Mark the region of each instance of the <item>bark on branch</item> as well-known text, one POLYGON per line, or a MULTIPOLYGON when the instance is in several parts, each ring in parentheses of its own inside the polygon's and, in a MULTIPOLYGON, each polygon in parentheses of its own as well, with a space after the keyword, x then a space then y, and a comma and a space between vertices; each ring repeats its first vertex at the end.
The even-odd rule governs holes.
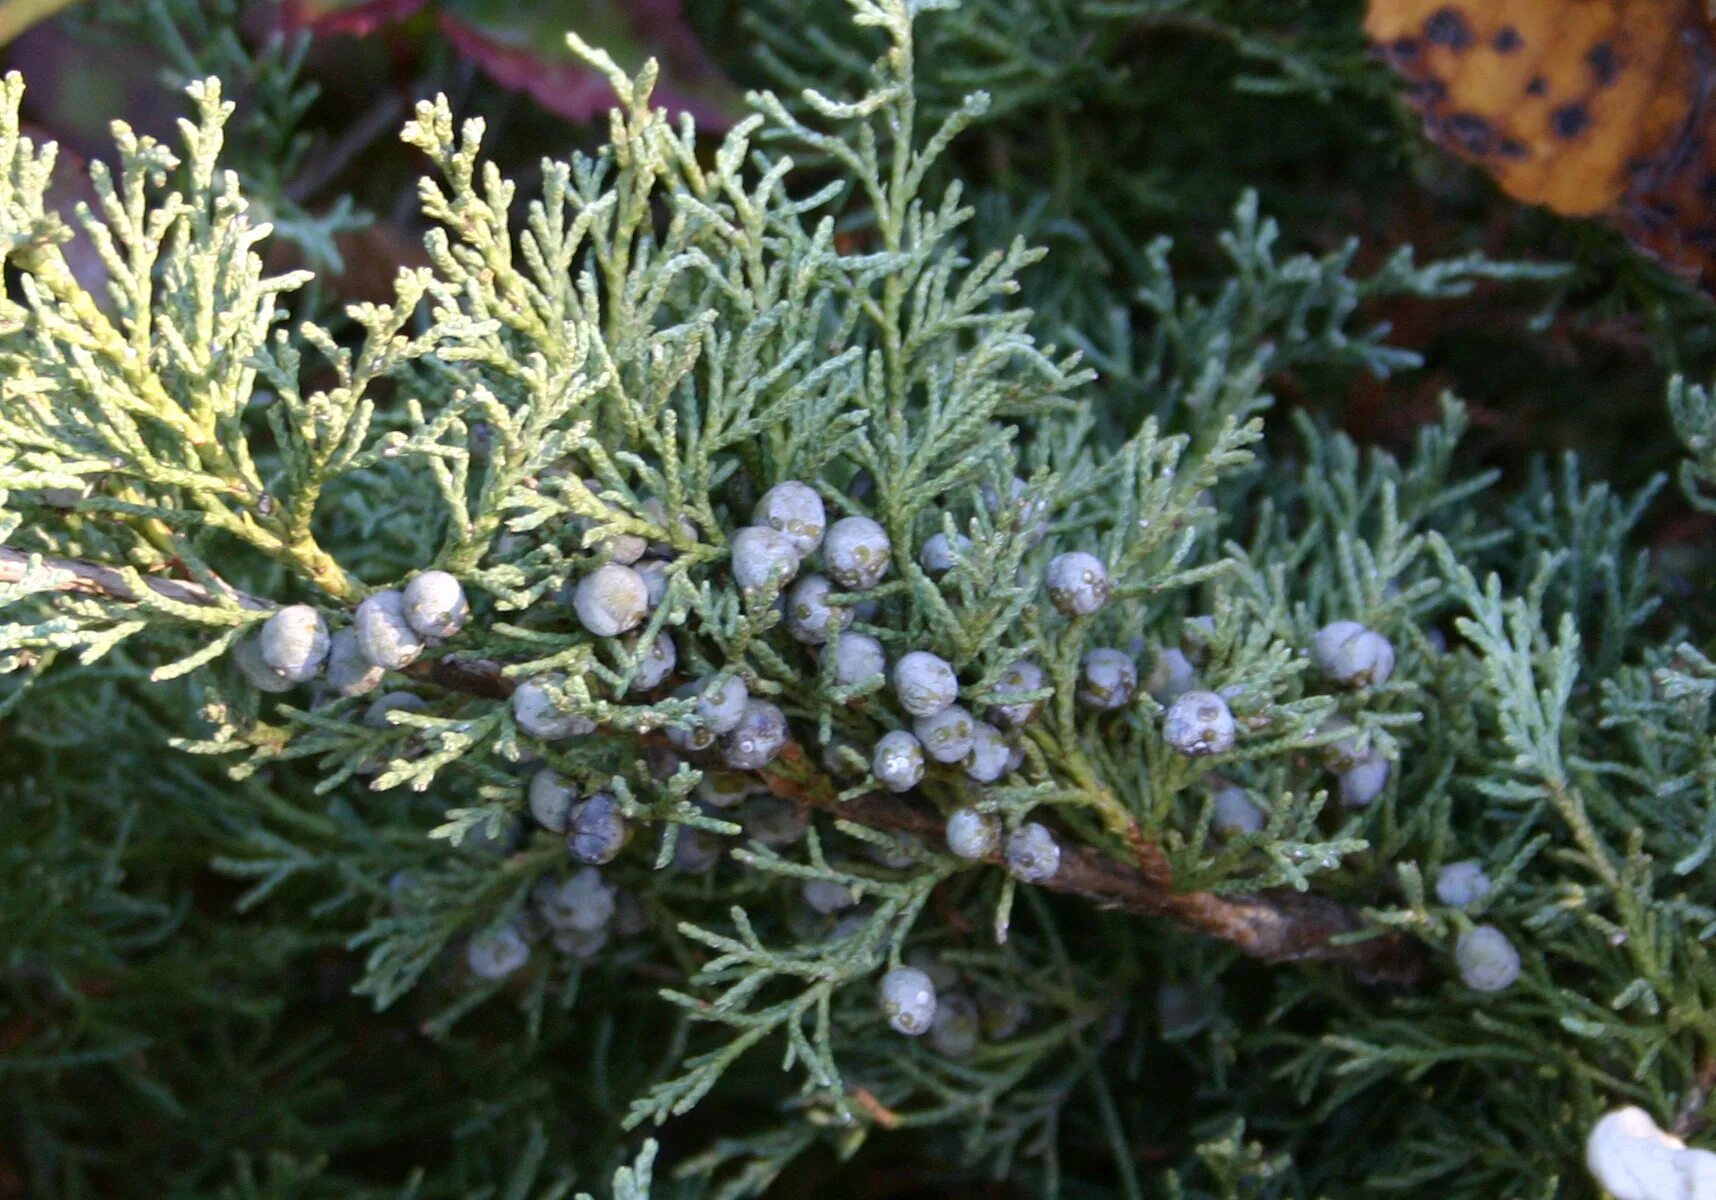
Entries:
MULTIPOLYGON (((1101 907, 1170 920, 1232 944, 1249 955, 1271 962, 1325 962, 1344 966, 1364 981, 1411 987, 1427 983, 1434 973, 1427 946, 1405 933, 1379 929, 1349 907, 1323 895, 1280 889, 1233 895, 1176 891, 1168 861, 1158 845, 1142 841, 1132 846, 1134 862, 1128 863, 1087 847, 1064 847, 1058 873, 1039 886, 1083 897, 1101 907)), ((944 835, 941 817, 891 794, 872 793, 844 801, 797 744, 789 744, 763 779, 775 794, 869 827, 911 833, 933 843, 944 835)), ((405 673, 451 690, 502 700, 514 689, 497 661, 445 656, 412 664, 405 673)), ((35 556, 43 568, 51 572, 59 588, 131 603, 139 598, 118 570, 86 560, 35 556)), ((192 582, 147 576, 144 583, 161 595, 182 603, 215 603, 207 587, 192 582)), ((0 584, 21 579, 32 556, 0 546, 0 584)), ((231 589, 228 595, 245 607, 266 610, 275 604, 231 589)))

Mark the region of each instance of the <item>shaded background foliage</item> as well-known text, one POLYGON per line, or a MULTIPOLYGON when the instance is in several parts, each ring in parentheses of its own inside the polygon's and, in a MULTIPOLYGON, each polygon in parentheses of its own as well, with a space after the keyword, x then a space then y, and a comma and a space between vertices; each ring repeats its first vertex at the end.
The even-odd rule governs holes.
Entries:
MULTIPOLYGON (((1602 231, 1515 206, 1480 175, 1424 145, 1390 75, 1366 55, 1357 4, 1243 0, 974 0, 926 25, 918 63, 926 110, 944 113, 979 86, 995 103, 938 170, 973 187, 978 245, 1023 235, 1051 253, 1023 279, 1040 334, 1088 353, 1097 421, 1130 430, 1146 414, 1183 418, 1209 362, 1256 353, 1253 387, 1286 400, 1268 413, 1271 443, 1315 453, 1306 418, 1405 453, 1441 417, 1440 393, 1459 393, 1472 419, 1458 474, 1500 471, 1522 539, 1490 551, 1498 566, 1583 524, 1608 537, 1619 501, 1573 495, 1554 458, 1567 449, 1625 496, 1676 464, 1676 436, 1661 409, 1664 370, 1706 378, 1714 361, 1706 300, 1602 231), (1551 281, 1477 285, 1458 302, 1389 261, 1404 242, 1425 262, 1475 254, 1571 265, 1551 281), (1273 238, 1279 256, 1312 255, 1287 287, 1258 258, 1273 238)), ((315 772, 287 762, 235 783, 218 762, 161 751, 189 691, 148 687, 118 668, 105 680, 50 675, 0 727, 0 1195, 331 1196, 548 1196, 595 1185, 636 1151, 619 1122, 677 1036, 664 1013, 647 1005, 538 1007, 527 1038, 514 1011, 480 1007, 443 1029, 457 966, 438 962, 424 987, 381 1014, 350 992, 360 973, 347 944, 381 880, 415 856, 397 829, 434 823, 436 803, 399 792, 311 811, 281 799, 311 790, 315 772), (268 880, 267 903, 230 864, 254 861, 258 836, 319 849, 322 861, 268 880)), ((336 321, 341 303, 386 295, 397 266, 422 262, 415 187, 422 163, 393 137, 417 97, 445 91, 458 115, 489 119, 488 150, 528 194, 542 156, 600 144, 606 121, 566 121, 588 81, 543 31, 572 26, 629 58, 694 56, 705 124, 730 120, 746 87, 857 89, 871 52, 853 49, 843 4, 757 0, 688 5, 531 4, 510 22, 501 6, 94 3, 28 33, 4 53, 31 78, 29 121, 86 159, 106 153, 108 117, 164 131, 183 109, 174 82, 220 73, 241 105, 231 151, 250 193, 279 222, 278 265, 325 269, 298 313, 336 321)), ((768 1054, 741 1061, 715 1105, 663 1127, 664 1158, 789 1162, 772 1195, 1030 1195, 1064 1174, 1066 1196, 1120 1194, 1114 1146, 1165 1195, 1310 1195, 1362 1177, 1404 1190, 1432 1175, 1446 1130, 1428 1130, 1407 1162, 1387 1148, 1411 1117, 1288 1086, 1326 1074, 1330 984, 1314 990, 1170 928, 1118 938, 1111 923, 1091 923, 1067 955, 1105 984, 1074 1044, 1122 1065, 1123 1090, 1078 1070, 982 1131, 997 1144, 1058 1139, 1058 1155, 1009 1189, 961 1166, 945 1134, 904 1132, 866 1144, 850 1162, 774 1144, 781 1078, 768 1054), (1226 997, 1216 1018, 1155 1013, 1156 985, 1216 978, 1226 997), (1334 1138, 1347 1161, 1320 1159, 1316 1140, 1334 1138), (1271 1013, 1267 1027, 1227 1015, 1271 1013)), ((1707 628, 1710 515, 1666 490, 1635 522, 1673 611, 1648 620, 1707 628)), ((413 487, 403 468, 332 505, 327 539, 383 576, 422 560, 431 535, 411 525, 413 487)), ((1615 572, 1599 584, 1566 581, 1550 606, 1580 613, 1593 655, 1630 614, 1604 621, 1604 599, 1633 594, 1617 553, 1591 553, 1615 572)), ((1530 1133, 1572 1162, 1583 1130, 1525 1128, 1505 1109, 1473 1126, 1495 1160, 1530 1133)), ((660 983, 641 959, 630 982, 644 995, 660 983)), ((870 232, 858 213, 840 231, 860 247, 870 232)))

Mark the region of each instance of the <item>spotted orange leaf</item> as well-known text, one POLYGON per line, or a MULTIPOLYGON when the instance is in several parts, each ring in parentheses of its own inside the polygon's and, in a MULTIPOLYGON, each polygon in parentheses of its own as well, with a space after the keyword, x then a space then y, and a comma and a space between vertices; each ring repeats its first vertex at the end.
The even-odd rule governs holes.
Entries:
POLYGON ((1698 276, 1708 290, 1716 281, 1716 172, 1712 96, 1716 88, 1716 46, 1704 0, 1370 0, 1366 28, 1379 54, 1407 80, 1409 97, 1424 117, 1428 135, 1447 149, 1486 168, 1508 194, 1570 216, 1604 216, 1630 239, 1677 270, 1698 276))

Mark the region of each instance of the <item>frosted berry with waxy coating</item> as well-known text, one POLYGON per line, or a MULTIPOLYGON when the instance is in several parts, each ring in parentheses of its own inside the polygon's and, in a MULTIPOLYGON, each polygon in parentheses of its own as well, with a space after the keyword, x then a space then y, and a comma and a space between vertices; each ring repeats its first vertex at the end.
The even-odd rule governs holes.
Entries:
POLYGON ((1490 925, 1480 925, 1462 934, 1456 942, 1454 957, 1462 979, 1468 987, 1481 992, 1497 992, 1511 986, 1521 974, 1521 960, 1516 948, 1502 931, 1490 925))
POLYGON ((585 866, 562 881, 541 880, 532 893, 543 919, 554 929, 590 932, 606 927, 612 921, 616 908, 617 890, 605 880, 600 869, 585 866))
POLYGON ((958 680, 950 664, 935 654, 925 651, 912 651, 903 656, 896 664, 893 671, 894 690, 901 707, 914 717, 927 717, 939 712, 953 704, 958 694, 958 680))
POLYGON ((1225 753, 1235 746, 1237 730, 1235 719, 1225 700, 1214 692, 1195 691, 1185 693, 1173 702, 1164 718, 1163 737, 1174 750, 1189 756, 1205 756, 1225 753))
POLYGON ((1336 653, 1345 641, 1365 631, 1365 627, 1359 622, 1351 620, 1338 620, 1322 626, 1313 636, 1310 650, 1312 662, 1322 674, 1329 674, 1336 653))
POLYGON ((978 721, 973 723, 972 740, 972 749, 963 764, 967 775, 974 780, 984 783, 994 782, 1008 771, 1012 748, 998 729, 987 722, 978 721))
POLYGON ((882 977, 879 988, 881 1009, 893 1030, 908 1036, 920 1036, 928 1032, 932 1026, 937 1007, 936 989, 926 973, 914 967, 898 967, 888 972, 882 977))
POLYGON ((802 558, 814 552, 822 543, 826 526, 825 508, 821 498, 812 487, 800 481, 786 481, 771 488, 758 502, 752 514, 753 524, 773 529, 790 539, 796 553, 802 558))
POLYGON ((909 732, 898 730, 883 735, 876 744, 872 758, 872 772, 883 786, 896 793, 908 791, 922 780, 925 769, 925 755, 921 743, 909 732))
MULTIPOLYGON (((670 529, 669 517, 664 502, 656 497, 651 497, 642 502, 641 513, 654 525, 664 530, 670 529)), ((674 523, 684 540, 695 543, 699 537, 696 524, 686 514, 680 514, 674 523)), ((664 558, 674 557, 676 552, 670 543, 651 541, 648 545, 648 553, 664 558)))
POLYGON ((851 608, 831 606, 826 599, 834 587, 826 576, 815 574, 800 579, 792 585, 786 595, 785 624, 788 633, 797 640, 806 644, 819 645, 826 642, 835 629, 845 629, 853 620, 851 608))
POLYGON ((1132 658, 1123 651, 1112 648, 1099 648, 1086 652, 1081 661, 1079 679, 1075 697, 1085 707, 1101 710, 1113 710, 1125 706, 1135 694, 1137 685, 1136 668, 1132 658))
POLYGON ((528 802, 532 816, 542 826, 552 832, 559 833, 566 832, 570 809, 578 797, 569 780, 551 769, 543 767, 534 774, 528 788, 528 802))
POLYGON ((363 654, 355 629, 347 628, 334 633, 331 639, 325 674, 326 684, 338 695, 349 697, 365 694, 380 686, 385 676, 385 669, 374 664, 363 654))
MULTIPOLYGON (((1381 687, 1393 673, 1393 643, 1381 634, 1362 627, 1333 648, 1323 662, 1323 673, 1334 682, 1346 687, 1381 687)), ((1323 633, 1317 633, 1321 643, 1323 633)))
POLYGON ((960 858, 976 861, 991 858, 1000 846, 1001 830, 999 819, 970 806, 959 809, 949 816, 946 826, 946 839, 949 851, 960 858))
POLYGON ((955 534, 951 540, 945 532, 937 532, 925 540, 919 551, 919 561, 926 573, 938 575, 953 569, 961 558, 969 557, 972 544, 970 539, 962 534, 955 534))
POLYGON ((1057 874, 1061 860, 1061 849, 1049 830, 1040 823, 1030 822, 1022 825, 1009 836, 1005 849, 1005 858, 1008 869, 1016 878, 1028 883, 1039 883, 1052 878, 1057 874))
POLYGON ((696 685, 697 702, 695 712, 699 721, 716 734, 725 734, 737 727, 744 715, 750 698, 747 686, 742 678, 732 673, 723 676, 706 677, 696 685))
POLYGON ((677 648, 672 638, 663 631, 654 637, 635 668, 630 688, 631 692, 649 692, 659 686, 673 670, 677 663, 677 648))
POLYGON ((1260 833, 1265 825, 1265 814, 1250 798, 1244 789, 1233 785, 1220 787, 1213 795, 1211 826, 1216 833, 1225 836, 1260 833))
POLYGON ((574 593, 573 608, 584 629, 599 637, 616 636, 637 627, 648 613, 648 590, 641 576, 630 567, 608 562, 580 580, 574 593))
POLYGON ((854 516, 835 522, 827 531, 822 556, 827 574, 844 589, 851 591, 864 590, 876 585, 888 571, 891 561, 891 542, 881 525, 868 517, 854 516))
POLYGON ((330 638, 321 614, 308 605, 292 605, 275 612, 263 625, 258 636, 258 647, 263 661, 283 678, 293 683, 302 683, 313 677, 322 667, 330 651, 330 638))
POLYGON ((629 832, 628 823, 617 802, 606 793, 597 793, 573 806, 567 822, 567 843, 570 854, 577 861, 590 865, 602 865, 612 861, 624 846, 629 832))
POLYGON ((1160 703, 1169 704, 1193 687, 1195 680, 1195 671, 1190 661, 1182 650, 1170 647, 1162 649, 1156 657, 1151 673, 1145 683, 1145 690, 1160 703))
MULTIPOLYGON (((996 684, 992 694, 997 698, 1009 693, 1027 693, 1041 690, 1045 685, 1045 675, 1039 665, 1029 660, 1018 660, 1003 671, 996 684)), ((990 705, 989 716, 1001 724, 1015 727, 1026 723, 1034 716, 1039 702, 1034 699, 1014 702, 997 702, 990 705)))
POLYGON ((394 723, 388 719, 388 714, 395 711, 410 712, 421 712, 427 710, 428 704, 422 697, 407 691, 392 691, 379 696, 369 705, 364 717, 364 723, 375 728, 384 729, 392 727, 394 723))
POLYGON ((525 965, 529 957, 529 947, 519 929, 511 923, 473 936, 467 944, 466 961, 471 971, 480 978, 492 981, 504 979, 525 965))
POLYGON ((444 570, 430 570, 419 575, 408 584, 403 593, 405 618, 415 631, 425 637, 445 638, 453 636, 464 626, 469 617, 469 604, 462 585, 454 576, 444 570))
POLYGON ((802 896, 806 904, 818 913, 828 915, 853 907, 857 901, 851 890, 844 885, 828 880, 813 879, 805 881, 802 890, 802 896))
POLYGON ((883 674, 886 668, 886 658, 881 643, 869 634, 847 632, 842 634, 837 643, 832 643, 823 649, 822 656, 833 655, 833 682, 840 687, 854 687, 868 682, 883 674))
POLYGON ((670 581, 670 568, 668 563, 660 560, 647 560, 638 564, 633 568, 644 583, 647 608, 652 611, 660 605, 666 594, 670 581))
POLYGON ((1463 860, 1444 865, 1438 873, 1435 884, 1435 894, 1442 903, 1455 907, 1464 908, 1474 903, 1490 891, 1491 882, 1478 860, 1463 860))
POLYGON ((938 999, 937 1009, 932 1021, 929 1039, 936 1051, 945 1057, 958 1059, 968 1057, 976 1050, 979 1041, 980 1019, 976 1003, 962 992, 952 992, 938 999))
POLYGON ((931 716, 920 718, 913 724, 913 732, 931 759, 943 763, 956 763, 967 757, 972 751, 975 739, 975 722, 969 713, 961 706, 951 706, 931 716))
POLYGON ((789 739, 787 721, 781 709, 770 702, 754 699, 747 701, 739 723, 722 738, 722 760, 730 767, 743 770, 759 769, 774 759, 789 739))
POLYGON ((1356 808, 1368 806, 1378 798, 1386 787, 1391 771, 1390 763, 1378 749, 1369 750, 1353 765, 1338 774, 1338 787, 1341 803, 1347 807, 1356 808))
POLYGON ((411 626, 405 614, 403 593, 395 590, 386 590, 372 594, 360 603, 356 611, 354 624, 363 653, 371 662, 389 670, 399 670, 416 660, 425 648, 425 640, 411 626))
POLYGON ((723 850, 722 839, 706 829, 681 826, 675 839, 673 857, 673 866, 683 873, 697 875, 706 873, 715 867, 720 860, 723 850))
POLYGON ((792 539, 786 534, 765 526, 749 526, 739 530, 731 541, 731 563, 735 580, 745 591, 773 591, 782 588, 793 579, 799 569, 800 559, 792 539))
POLYGON ((1074 551, 1059 555, 1049 562, 1045 578, 1049 598, 1058 611, 1068 616, 1091 615, 1101 610, 1109 597, 1110 585, 1106 568, 1100 559, 1086 552, 1074 551))
POLYGON ((597 727, 595 722, 581 715, 564 711, 550 692, 550 687, 564 684, 564 678, 556 675, 523 681, 513 692, 510 702, 515 722, 527 733, 549 741, 592 733, 597 727))
POLYGON ((247 680, 260 691, 271 693, 283 693, 295 686, 293 681, 284 677, 264 660, 257 637, 244 637, 235 644, 231 652, 234 663, 247 680))

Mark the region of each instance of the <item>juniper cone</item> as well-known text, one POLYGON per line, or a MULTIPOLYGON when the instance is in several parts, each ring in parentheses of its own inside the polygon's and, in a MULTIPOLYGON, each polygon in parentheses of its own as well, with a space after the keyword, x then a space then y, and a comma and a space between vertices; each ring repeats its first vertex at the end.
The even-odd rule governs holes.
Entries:
POLYGON ((0 95, 0 1196, 346 1197, 798 1200, 802 1195, 1567 1200, 1709 1197, 1716 1154, 1716 538, 1716 411, 1708 103, 1716 46, 1704 6, 1569 0, 1483 5, 1024 0, 516 4, 0 3, 0 95))

